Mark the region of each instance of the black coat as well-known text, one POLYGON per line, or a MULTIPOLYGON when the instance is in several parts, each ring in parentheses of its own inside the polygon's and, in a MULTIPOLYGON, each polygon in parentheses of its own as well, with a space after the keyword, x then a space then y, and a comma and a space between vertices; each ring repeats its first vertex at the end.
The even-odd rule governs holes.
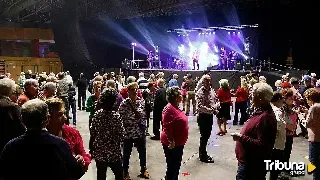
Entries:
POLYGON ((66 141, 59 137, 52 135, 45 130, 36 130, 30 131, 28 130, 25 134, 9 142, 5 147, 0 157, 0 179, 9 180, 27 179, 40 180, 57 180, 80 179, 85 173, 84 169, 78 164, 71 151, 70 147, 66 141))
POLYGON ((6 144, 11 140, 21 135, 25 132, 25 128, 23 124, 20 119, 20 107, 16 104, 12 102, 9 98, 5 97, 0 97, 0 152, 1 152, 6 144))

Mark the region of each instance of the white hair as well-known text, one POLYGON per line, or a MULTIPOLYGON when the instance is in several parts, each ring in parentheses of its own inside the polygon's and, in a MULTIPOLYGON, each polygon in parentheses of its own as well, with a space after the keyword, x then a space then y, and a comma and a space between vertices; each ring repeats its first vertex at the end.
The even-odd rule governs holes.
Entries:
POLYGON ((282 81, 281 80, 277 80, 275 83, 275 87, 281 87, 282 81))
POLYGON ((136 82, 136 78, 133 76, 129 76, 127 79, 127 84, 129 84, 133 82, 136 82))
POLYGON ((316 77, 317 76, 316 73, 311 73, 311 77, 316 77))
POLYGON ((257 96, 265 98, 263 99, 270 102, 273 96, 273 90, 271 86, 266 83, 257 83, 253 85, 253 93, 256 97, 257 96))
POLYGON ((259 82, 263 82, 266 83, 266 77, 264 76, 260 76, 259 78, 259 82))
POLYGON ((43 101, 39 99, 28 100, 25 104, 22 105, 21 112, 22 117, 23 121, 27 128, 42 128, 44 122, 47 121, 48 117, 48 108, 47 104, 43 101))
POLYGON ((222 79, 219 81, 220 87, 224 87, 229 86, 229 83, 227 79, 222 79))
POLYGON ((52 82, 47 82, 44 86, 44 90, 49 90, 56 91, 57 87, 56 83, 52 82))
POLYGON ((138 76, 140 77, 138 78, 140 78, 144 77, 144 73, 142 72, 140 72, 138 76))
POLYGON ((173 78, 176 79, 179 77, 178 74, 173 74, 173 78))
POLYGON ((38 81, 34 79, 27 79, 24 84, 24 89, 25 89, 34 84, 38 84, 38 81))
POLYGON ((317 80, 316 85, 316 87, 320 87, 320 80, 317 80))
POLYGON ((15 90, 16 89, 15 82, 12 80, 8 78, 2 78, 4 79, 0 79, 0 96, 7 96, 7 97, 11 95, 15 90))

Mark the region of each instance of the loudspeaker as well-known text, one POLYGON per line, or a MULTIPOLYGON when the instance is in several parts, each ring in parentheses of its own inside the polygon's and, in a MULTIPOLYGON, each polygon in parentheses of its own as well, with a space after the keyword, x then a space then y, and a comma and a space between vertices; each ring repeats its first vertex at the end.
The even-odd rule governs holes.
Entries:
POLYGON ((250 63, 246 63, 245 66, 245 70, 251 70, 251 64, 250 63))
POLYGON ((219 69, 219 65, 213 65, 215 66, 207 67, 207 69, 208 71, 213 70, 218 70, 219 69))
POLYGON ((241 63, 237 62, 239 63, 236 63, 235 69, 238 70, 242 70, 242 66, 241 63))

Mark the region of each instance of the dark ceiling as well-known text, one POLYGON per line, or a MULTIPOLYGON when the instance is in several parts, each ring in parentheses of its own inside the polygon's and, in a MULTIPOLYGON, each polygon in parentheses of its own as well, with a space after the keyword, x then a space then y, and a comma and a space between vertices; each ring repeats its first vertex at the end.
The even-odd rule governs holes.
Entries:
MULTIPOLYGON (((196 9, 199 7, 205 7, 214 10, 222 5, 230 4, 234 5, 237 9, 258 8, 265 0, 120 0, 77 0, 75 6, 79 12, 81 20, 99 15, 107 15, 111 18, 118 19, 124 19, 138 17, 150 17, 167 15, 168 16, 188 12, 192 13, 196 9)), ((12 22, 21 23, 25 22, 40 23, 50 23, 52 18, 54 18, 54 12, 63 7, 65 0, 0 0, 0 21, 5 22, 12 22)))

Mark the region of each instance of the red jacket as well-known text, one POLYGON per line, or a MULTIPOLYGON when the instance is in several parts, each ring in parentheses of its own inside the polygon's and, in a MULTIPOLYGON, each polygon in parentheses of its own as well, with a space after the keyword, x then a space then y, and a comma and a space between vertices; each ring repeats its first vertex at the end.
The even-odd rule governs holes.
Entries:
POLYGON ((64 125, 62 129, 62 137, 69 145, 73 155, 81 155, 83 158, 85 162, 85 169, 87 172, 88 168, 88 167, 91 162, 91 158, 90 154, 86 153, 86 152, 83 145, 83 140, 78 130, 75 129, 70 126, 66 125, 64 125))
POLYGON ((173 106, 172 104, 168 103, 166 107, 163 109, 162 116, 162 130, 160 139, 162 144, 167 146, 169 145, 169 141, 174 141, 176 146, 181 146, 186 144, 188 137, 188 129, 189 131, 188 123, 188 119, 184 112, 182 111, 178 108, 173 106))
POLYGON ((231 90, 224 90, 221 88, 219 88, 217 92, 217 96, 221 104, 222 103, 226 103, 231 102, 231 99, 232 95, 230 91, 231 90))
POLYGON ((235 94, 236 98, 236 102, 241 102, 248 101, 249 97, 249 91, 244 89, 245 88, 238 87, 238 88, 235 94))
MULTIPOLYGON (((128 91, 126 87, 122 89, 121 89, 120 93, 123 98, 124 99, 128 98, 128 91)), ((142 94, 140 90, 138 90, 137 93, 138 97, 143 98, 142 94)))
POLYGON ((268 107, 263 111, 255 113, 245 124, 241 131, 241 136, 240 140, 236 142, 236 146, 235 150, 237 159, 240 164, 257 166, 255 167, 260 168, 265 168, 264 160, 270 160, 275 141, 276 136, 277 132, 277 121, 271 107, 268 107))

